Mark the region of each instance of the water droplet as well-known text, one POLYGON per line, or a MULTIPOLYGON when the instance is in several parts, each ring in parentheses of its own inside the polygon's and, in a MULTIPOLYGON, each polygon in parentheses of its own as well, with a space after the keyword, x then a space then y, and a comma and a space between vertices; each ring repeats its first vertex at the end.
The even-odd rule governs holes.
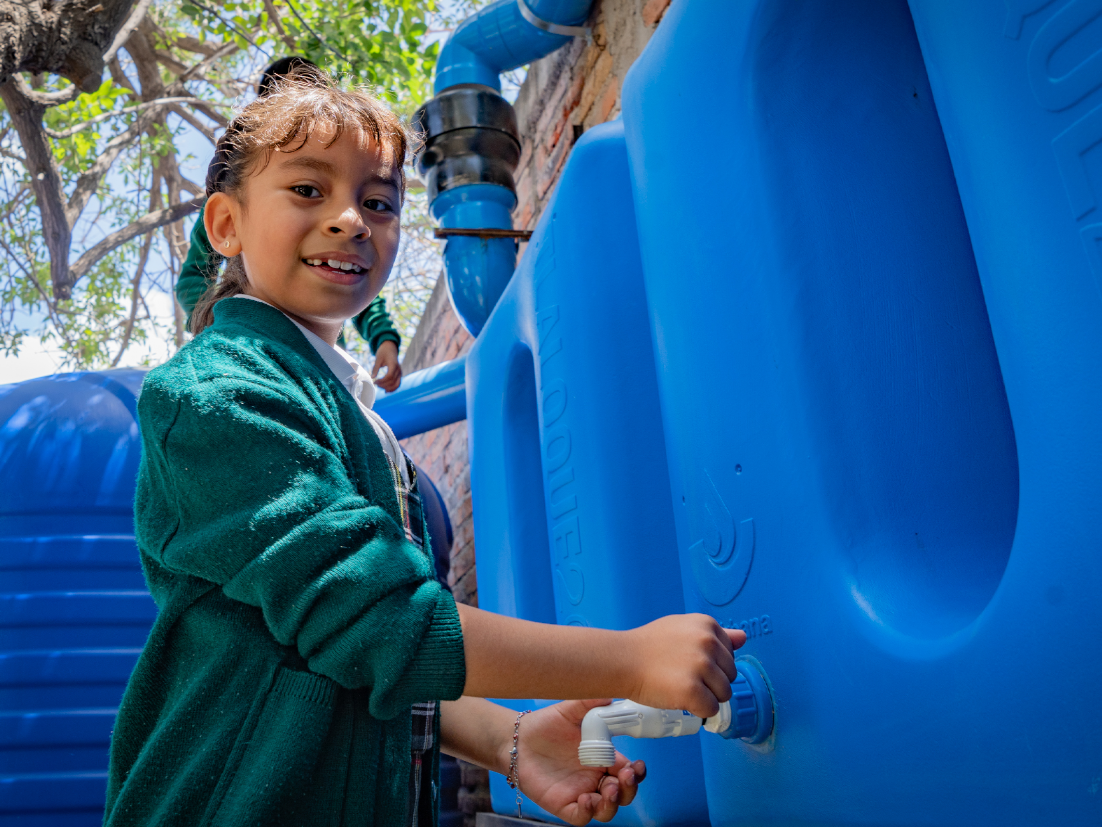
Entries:
POLYGON ((740 475, 742 472, 742 468, 741 464, 736 464, 735 469, 735 471, 736 475, 740 475))

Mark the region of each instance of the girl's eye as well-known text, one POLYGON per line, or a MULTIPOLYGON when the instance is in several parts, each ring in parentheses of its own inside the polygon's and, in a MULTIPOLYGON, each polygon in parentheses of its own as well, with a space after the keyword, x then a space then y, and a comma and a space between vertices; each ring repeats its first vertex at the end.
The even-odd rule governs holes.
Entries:
POLYGON ((375 212, 382 212, 393 211, 389 203, 383 200, 371 198, 365 201, 364 206, 369 210, 375 212))
POLYGON ((315 198, 321 195, 320 191, 315 187, 307 184, 291 186, 291 190, 307 198, 315 198))

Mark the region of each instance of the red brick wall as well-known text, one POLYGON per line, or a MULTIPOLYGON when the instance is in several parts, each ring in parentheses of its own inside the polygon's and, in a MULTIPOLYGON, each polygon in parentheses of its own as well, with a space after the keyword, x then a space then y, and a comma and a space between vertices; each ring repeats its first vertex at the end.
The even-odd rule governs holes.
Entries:
MULTIPOLYGON (((477 589, 474 568, 474 550, 466 424, 459 422, 403 441, 404 449, 435 483, 445 501, 453 527, 454 536, 449 583, 457 600, 477 607, 477 589)), ((407 373, 453 359, 469 350, 473 340, 460 323, 452 309, 442 277, 436 287, 414 338, 407 347, 402 369, 407 373)))
MULTIPOLYGON (((646 44, 671 0, 597 0, 590 18, 591 38, 578 38, 559 51, 531 65, 515 105, 522 137, 522 154, 516 174, 518 202, 513 223, 520 229, 532 229, 547 203, 577 137, 589 128, 618 116, 620 109, 620 90, 625 73, 646 44)), ((447 504, 454 530, 450 580, 457 601, 477 606, 477 588, 465 422, 405 440, 405 449, 435 482, 447 504)), ((402 368, 408 373, 466 353, 473 341, 454 314, 441 278, 413 340, 408 344, 402 368)))

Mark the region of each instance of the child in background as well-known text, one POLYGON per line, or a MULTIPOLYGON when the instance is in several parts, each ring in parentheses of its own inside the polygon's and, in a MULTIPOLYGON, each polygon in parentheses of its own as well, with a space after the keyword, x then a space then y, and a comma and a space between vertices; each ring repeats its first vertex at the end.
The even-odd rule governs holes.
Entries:
MULTIPOLYGON (((368 344, 371 353, 376 357, 371 373, 376 385, 388 392, 396 390, 401 383, 402 367, 398 359, 401 338, 390 317, 383 296, 379 295, 371 301, 367 308, 352 319, 352 325, 368 344)), ((223 258, 211 246, 205 230, 202 209, 192 229, 189 251, 176 283, 175 294, 185 314, 187 327, 191 331, 191 319, 195 306, 212 283, 216 281, 223 258)), ((276 80, 298 69, 307 70, 303 77, 309 77, 318 67, 307 59, 297 56, 278 59, 264 70, 258 88, 258 97, 270 93, 276 80)), ((338 343, 344 347, 343 331, 338 343)))
POLYGON ((436 783, 439 749, 511 777, 530 798, 573 825, 608 819, 633 798, 646 768, 619 754, 610 772, 583 768, 576 758, 585 711, 616 696, 709 717, 731 696, 734 651, 746 638, 703 615, 669 616, 628 632, 537 624, 458 605, 433 577, 413 466, 371 405, 374 389, 365 371, 335 345, 343 322, 366 307, 384 285, 398 248, 406 137, 399 120, 366 94, 337 88, 321 76, 295 76, 245 108, 222 137, 209 175, 204 224, 212 244, 228 262, 221 279, 194 311, 198 334, 167 363, 148 374, 139 401, 143 454, 136 499, 136 537, 159 616, 129 683, 113 735, 105 825, 407 825, 431 827, 437 819, 436 783), (520 717, 485 697, 574 699, 520 717))

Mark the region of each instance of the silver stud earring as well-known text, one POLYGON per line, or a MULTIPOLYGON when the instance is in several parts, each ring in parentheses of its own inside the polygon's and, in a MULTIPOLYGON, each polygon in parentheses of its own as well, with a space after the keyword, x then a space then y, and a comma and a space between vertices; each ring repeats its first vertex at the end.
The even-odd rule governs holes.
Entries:
POLYGON ((230 240, 227 239, 224 243, 224 247, 228 249, 230 245, 230 240))

